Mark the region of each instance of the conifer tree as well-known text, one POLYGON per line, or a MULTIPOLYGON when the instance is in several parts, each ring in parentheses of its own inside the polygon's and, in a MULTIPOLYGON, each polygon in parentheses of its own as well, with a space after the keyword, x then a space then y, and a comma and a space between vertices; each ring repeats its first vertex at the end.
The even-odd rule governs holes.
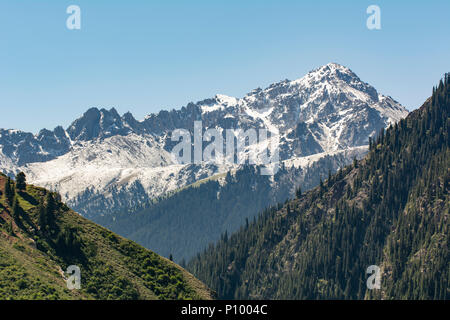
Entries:
POLYGON ((45 231, 47 227, 48 223, 47 215, 46 212, 46 208, 45 208, 43 203, 41 202, 40 201, 38 208, 38 217, 40 229, 41 231, 45 231))
POLYGON ((19 197, 15 196, 13 202, 12 212, 12 216, 16 222, 18 222, 21 214, 21 208, 19 203, 18 198, 19 197))
POLYGON ((8 203, 11 206, 13 203, 15 193, 15 189, 13 184, 12 183, 10 178, 8 177, 7 181, 5 183, 5 196, 8 203))
POLYGON ((296 197, 297 199, 301 197, 302 193, 301 187, 299 186, 296 191, 296 197))
POLYGON ((55 217, 54 217, 56 206, 56 204, 52 194, 51 193, 47 193, 45 203, 45 211, 46 221, 48 225, 49 225, 53 224, 54 220, 55 217))
POLYGON ((17 174, 16 179, 16 187, 18 191, 25 191, 26 189, 26 177, 24 173, 22 172, 21 172, 17 174))
POLYGON ((9 204, 9 200, 11 195, 11 190, 10 179, 8 178, 5 182, 4 188, 5 192, 5 197, 9 204))
POLYGON ((16 194, 16 189, 14 183, 11 181, 10 187, 11 189, 9 201, 10 204, 13 204, 13 201, 16 194))

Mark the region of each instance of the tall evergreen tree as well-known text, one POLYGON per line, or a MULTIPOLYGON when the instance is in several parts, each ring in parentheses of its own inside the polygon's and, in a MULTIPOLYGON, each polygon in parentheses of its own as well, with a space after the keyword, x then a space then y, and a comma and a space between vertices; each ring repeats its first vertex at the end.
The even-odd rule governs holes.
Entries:
POLYGON ((9 205, 12 206, 13 204, 14 197, 15 193, 15 189, 9 176, 5 183, 5 197, 9 205))
POLYGON ((21 209, 18 198, 19 197, 15 196, 13 201, 12 214, 13 217, 17 224, 17 221, 18 223, 21 215, 21 209))
POLYGON ((45 233, 47 229, 48 224, 47 213, 46 209, 43 204, 42 201, 40 201, 38 207, 38 220, 40 228, 41 231, 45 233))
POLYGON ((301 187, 298 187, 296 190, 296 197, 299 198, 301 197, 302 193, 301 187))
POLYGON ((25 191, 26 189, 26 177, 24 173, 22 172, 21 172, 17 174, 16 179, 16 187, 18 191, 25 191))
POLYGON ((11 196, 11 189, 10 180, 9 178, 5 180, 4 191, 5 194, 5 198, 8 202, 10 205, 9 200, 11 196))

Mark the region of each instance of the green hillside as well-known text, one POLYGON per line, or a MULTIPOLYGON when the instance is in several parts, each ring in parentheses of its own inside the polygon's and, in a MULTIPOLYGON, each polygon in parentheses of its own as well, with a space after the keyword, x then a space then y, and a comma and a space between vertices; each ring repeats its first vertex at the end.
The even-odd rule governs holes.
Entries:
POLYGON ((215 246, 211 247, 188 263, 188 269, 218 293, 219 298, 256 299, 450 299, 449 215, 450 149, 449 129, 450 91, 450 78, 447 74, 424 105, 399 123, 380 133, 376 141, 371 141, 369 154, 361 161, 354 161, 353 165, 344 168, 314 189, 304 194, 299 193, 295 199, 261 213, 258 220, 229 237, 224 237, 215 246), (368 290, 366 283, 369 276, 366 271, 371 264, 381 267, 381 289, 368 290))
POLYGON ((0 300, 9 299, 212 299, 211 291, 189 273, 170 261, 85 219, 70 209, 58 199, 58 195, 37 187, 24 184, 22 179, 18 176, 16 182, 10 181, 5 175, 0 175, 0 300), (77 290, 68 290, 65 279, 68 275, 64 273, 70 265, 77 265, 81 271, 81 288, 77 290))

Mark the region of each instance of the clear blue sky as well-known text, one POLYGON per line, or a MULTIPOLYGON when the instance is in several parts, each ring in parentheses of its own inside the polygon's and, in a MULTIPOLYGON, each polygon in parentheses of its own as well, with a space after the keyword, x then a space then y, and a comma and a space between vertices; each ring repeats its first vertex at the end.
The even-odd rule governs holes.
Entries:
POLYGON ((313 69, 329 62, 336 62, 349 67, 365 81, 376 87, 381 93, 390 95, 411 110, 417 108, 430 94, 433 87, 444 73, 450 71, 450 0, 408 1, 355 0, 267 1, 262 0, 188 1, 47 0, 1 0, 0 8, 0 128, 14 128, 34 132, 45 127, 51 129, 58 125, 66 126, 90 107, 114 107, 121 113, 131 111, 137 119, 162 109, 180 108, 189 102, 211 97, 218 93, 241 97, 252 89, 285 79, 297 79, 313 69), (381 30, 367 30, 366 25, 366 9, 371 3, 381 7, 381 30), (81 30, 67 30, 66 25, 66 8, 73 4, 81 7, 81 30))

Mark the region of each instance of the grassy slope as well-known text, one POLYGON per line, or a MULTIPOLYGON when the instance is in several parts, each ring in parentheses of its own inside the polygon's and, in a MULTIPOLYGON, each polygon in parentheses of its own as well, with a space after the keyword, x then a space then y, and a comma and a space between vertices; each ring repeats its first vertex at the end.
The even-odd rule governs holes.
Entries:
POLYGON ((0 255, 0 299, 212 299, 210 290, 186 271, 170 261, 85 219, 61 203, 57 201, 55 233, 44 235, 38 221, 38 205, 49 191, 28 185, 26 192, 17 193, 22 212, 19 218, 13 219, 10 206, 8 205, 4 195, 5 176, 0 175, 0 255), (63 230, 71 230, 80 245, 74 253, 68 254, 59 250, 56 244, 57 233, 63 230), (63 271, 71 264, 81 267, 81 290, 67 290, 63 271))

